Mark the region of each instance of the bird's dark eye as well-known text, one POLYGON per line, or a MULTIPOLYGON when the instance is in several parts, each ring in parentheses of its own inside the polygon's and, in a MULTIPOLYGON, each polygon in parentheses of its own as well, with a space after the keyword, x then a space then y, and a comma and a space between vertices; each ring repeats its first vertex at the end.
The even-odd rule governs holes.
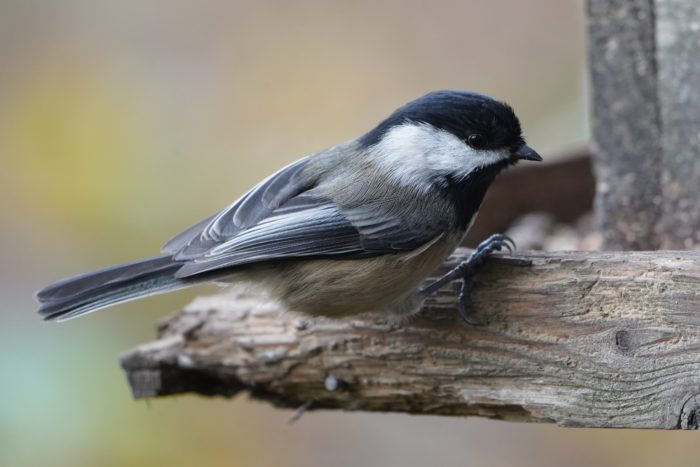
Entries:
POLYGON ((473 134, 469 136, 468 135, 467 141, 468 145, 475 149, 479 149, 483 147, 484 142, 484 138, 479 134, 473 134))

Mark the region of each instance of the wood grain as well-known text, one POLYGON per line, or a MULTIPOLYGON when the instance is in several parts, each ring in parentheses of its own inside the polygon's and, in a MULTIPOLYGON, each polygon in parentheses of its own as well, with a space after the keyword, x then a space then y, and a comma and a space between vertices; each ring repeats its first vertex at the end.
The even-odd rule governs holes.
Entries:
MULTIPOLYGON (((242 390, 280 406, 354 410, 395 411, 419 414, 472 415, 511 420, 555 423, 568 426, 656 428, 697 428, 700 415, 700 252, 601 252, 527 253, 490 258, 478 275, 473 296, 475 316, 485 324, 474 328, 461 323, 454 310, 457 283, 430 299, 419 317, 400 324, 369 316, 333 321, 280 313, 274 304, 241 290, 199 299, 159 325, 159 339, 125 354, 121 360, 136 398, 193 392, 205 395, 233 396, 242 390)), ((462 258, 467 249, 456 252, 462 258)))

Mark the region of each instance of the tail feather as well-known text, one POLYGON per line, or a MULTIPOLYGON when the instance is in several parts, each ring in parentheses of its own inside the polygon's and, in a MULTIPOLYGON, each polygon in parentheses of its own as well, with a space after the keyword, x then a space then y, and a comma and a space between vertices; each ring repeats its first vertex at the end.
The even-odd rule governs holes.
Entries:
POLYGON ((111 283, 117 283, 161 270, 168 270, 175 264, 169 255, 164 255, 156 257, 118 265, 61 280, 42 289, 36 293, 36 297, 40 302, 60 300, 78 296, 83 293, 111 283))
POLYGON ((173 274, 181 267, 182 263, 173 260, 168 255, 116 266, 70 278, 51 285, 37 292, 36 297, 40 304, 38 312, 45 320, 64 321, 115 304, 191 286, 198 283, 201 279, 176 279, 173 274))

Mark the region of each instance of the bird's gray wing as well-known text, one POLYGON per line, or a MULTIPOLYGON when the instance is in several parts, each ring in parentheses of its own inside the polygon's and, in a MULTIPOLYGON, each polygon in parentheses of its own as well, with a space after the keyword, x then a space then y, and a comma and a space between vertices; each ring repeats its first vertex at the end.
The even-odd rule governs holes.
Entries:
POLYGON ((305 180, 300 173, 306 162, 302 160, 286 168, 264 181, 228 208, 212 218, 198 233, 194 231, 205 221, 182 234, 190 239, 174 253, 174 259, 184 263, 175 277, 184 278, 206 272, 250 263, 297 258, 332 258, 355 259, 413 250, 429 242, 443 231, 440 223, 422 223, 422 229, 410 225, 400 213, 392 215, 377 206, 367 205, 343 209, 316 189, 313 181, 305 180))

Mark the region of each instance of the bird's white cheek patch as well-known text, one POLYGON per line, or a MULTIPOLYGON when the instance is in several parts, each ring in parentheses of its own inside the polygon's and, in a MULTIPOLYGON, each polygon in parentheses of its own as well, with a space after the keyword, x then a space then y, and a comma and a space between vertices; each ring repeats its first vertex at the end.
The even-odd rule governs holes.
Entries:
POLYGON ((458 177, 464 177, 478 168, 498 163, 508 157, 507 151, 481 150, 476 150, 449 132, 437 129, 430 125, 422 123, 407 123, 392 128, 373 149, 377 152, 379 163, 400 182, 416 186, 421 184, 432 173, 451 174, 458 177))
POLYGON ((465 176, 473 171, 483 167, 496 164, 508 158, 509 156, 506 152, 502 151, 488 150, 476 150, 467 146, 469 151, 463 157, 463 163, 462 167, 465 176))

